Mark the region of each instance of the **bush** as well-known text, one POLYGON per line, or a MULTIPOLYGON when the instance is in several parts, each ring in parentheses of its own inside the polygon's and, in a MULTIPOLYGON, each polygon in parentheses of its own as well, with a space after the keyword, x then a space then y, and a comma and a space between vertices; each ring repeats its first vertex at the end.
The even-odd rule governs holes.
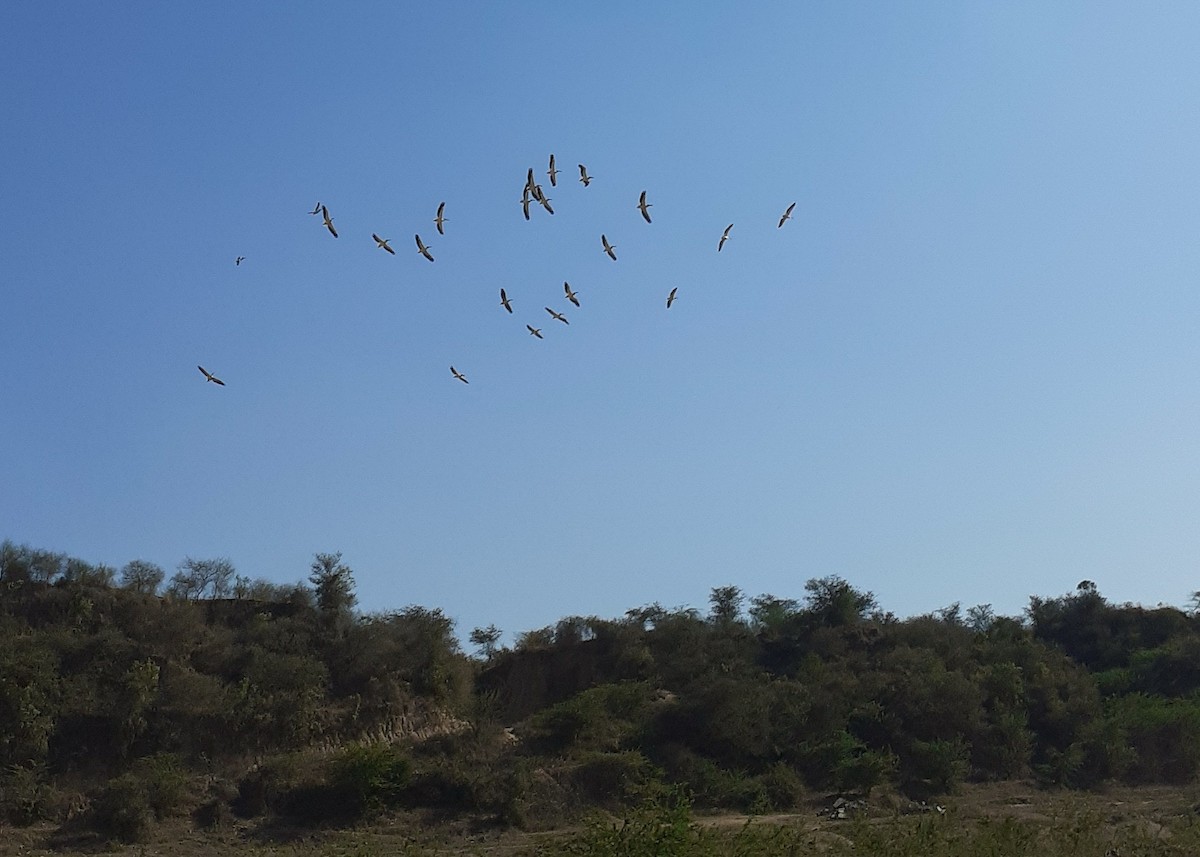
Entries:
POLYGON ((903 788, 914 797, 932 797, 953 792, 961 782, 967 771, 967 746, 959 740, 950 741, 942 740, 926 741, 914 740, 902 760, 903 788))
POLYGON ((154 815, 145 781, 129 773, 108 782, 94 799, 91 812, 91 826, 101 834, 126 843, 143 841, 148 835, 154 815))
POLYGON ((27 826, 47 816, 48 805, 52 792, 46 780, 46 772, 43 766, 31 767, 12 765, 0 774, 0 819, 16 826, 27 826))
POLYGON ((146 791, 148 804, 157 821, 178 814, 187 800, 187 777, 178 758, 171 754, 158 754, 151 757, 140 760, 135 764, 131 773, 143 783, 146 791))
POLYGON ((273 757, 253 770, 239 781, 237 788, 238 794, 232 802, 232 810, 243 818, 251 818, 263 815, 270 811, 281 811, 289 794, 302 783, 302 767, 299 757, 291 753, 273 757))
POLYGON ((780 811, 792 809, 798 805, 804 796, 804 785, 798 774, 791 768, 781 763, 777 763, 760 777, 768 802, 773 809, 780 811))
POLYGON ((411 762, 405 754, 394 746, 383 744, 372 744, 349 748, 333 761, 330 773, 329 784, 334 793, 346 800, 353 815, 377 812, 398 803, 409 780, 411 772, 411 762))
POLYGON ((615 808, 625 804, 632 795, 644 789, 650 782, 660 780, 661 772, 638 751, 627 751, 616 753, 593 753, 585 755, 577 766, 569 772, 568 782, 590 802, 615 808))

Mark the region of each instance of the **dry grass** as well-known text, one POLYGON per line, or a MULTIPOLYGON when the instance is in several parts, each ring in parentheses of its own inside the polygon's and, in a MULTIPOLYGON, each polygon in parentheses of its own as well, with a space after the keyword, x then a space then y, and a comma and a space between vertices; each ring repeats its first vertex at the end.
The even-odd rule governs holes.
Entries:
MULTIPOLYGON (((1118 847, 1119 853, 1169 857, 1200 854, 1200 788, 1120 787, 1097 793, 1043 791, 1028 783, 972 785, 945 801, 946 813, 908 813, 909 804, 886 792, 872 798, 869 810, 850 820, 832 820, 821 811, 829 802, 816 796, 795 811, 753 818, 737 815, 694 817, 691 840, 681 854, 713 855, 840 854, 928 857, 1035 853, 1049 857, 1082 857, 1118 847)), ((237 820, 210 831, 197 830, 187 819, 174 819, 157 826, 149 843, 117 847, 85 835, 72 836, 51 825, 0 829, 0 857, 113 853, 168 857, 230 857, 234 855, 270 855, 366 857, 370 855, 485 855, 513 857, 567 853, 590 855, 637 853, 599 844, 593 834, 606 824, 540 833, 498 828, 485 819, 460 816, 446 818, 416 811, 396 814, 352 830, 293 829, 237 820)))

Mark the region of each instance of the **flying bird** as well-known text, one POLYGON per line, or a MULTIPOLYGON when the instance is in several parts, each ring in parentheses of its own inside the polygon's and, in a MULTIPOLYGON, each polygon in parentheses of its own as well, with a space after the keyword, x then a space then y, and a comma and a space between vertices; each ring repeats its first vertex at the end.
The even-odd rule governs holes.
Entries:
POLYGON ((527 177, 526 187, 532 191, 535 185, 534 176, 534 171, 532 167, 528 168, 527 177))
POLYGON ((553 154, 551 154, 549 160, 549 166, 548 175, 552 186, 556 186, 556 177, 559 171, 555 168, 555 158, 553 154))
POLYGON ((336 230, 325 206, 321 205, 321 212, 324 225, 335 238, 337 238, 338 234, 336 230))
POLYGON ((469 382, 465 376, 463 375, 451 365, 450 370, 454 378, 458 379, 465 384, 469 384, 469 382))
POLYGON ((548 307, 545 307, 546 311, 555 319, 569 325, 569 322, 565 316, 559 313, 548 307))
POLYGON ((431 254, 427 246, 423 244, 422 241, 418 233, 415 238, 419 253, 424 256, 428 260, 433 262, 434 258, 431 254))
POLYGON ((648 210, 653 205, 646 202, 646 191, 641 191, 640 198, 637 206, 647 223, 652 223, 648 210))
POLYGON ((530 220, 529 206, 531 201, 530 188, 527 184, 524 190, 521 202, 524 216, 527 221, 530 220))
POLYGON ((786 210, 780 218, 777 228, 781 228, 787 220, 791 219, 792 213, 797 203, 793 202, 786 210))
POLYGON ((726 227, 718 245, 718 252, 722 249, 724 244, 730 236, 730 232, 733 226, 732 222, 730 225, 726 227))
POLYGON ((241 262, 245 260, 245 256, 238 256, 235 260, 235 266, 240 266, 241 262))
POLYGON ((390 254, 395 255, 395 251, 389 244, 389 239, 382 239, 376 234, 372 233, 372 237, 375 241, 380 249, 386 250, 390 254))
POLYGON ((586 187, 589 185, 592 177, 588 176, 585 165, 579 163, 580 177, 579 181, 586 187))
POLYGON ((540 184, 534 184, 530 186, 530 191, 534 199, 539 202, 542 202, 545 198, 543 190, 540 184))
POLYGON ((617 258, 614 251, 616 246, 610 245, 605 235, 602 233, 602 240, 603 250, 614 262, 617 258))
POLYGON ((554 214, 554 210, 550 205, 550 198, 543 195, 539 196, 539 201, 544 208, 552 215, 554 214))
POLYGON ((224 382, 209 372, 202 366, 198 366, 198 368, 205 377, 207 381, 214 383, 221 386, 225 386, 224 382))
POLYGON ((504 288, 500 289, 501 304, 511 315, 513 312, 510 300, 507 296, 504 288))
POLYGON ((434 221, 436 225, 439 234, 444 235, 443 225, 445 221, 444 212, 445 202, 441 202, 438 207, 436 216, 434 221))
POLYGON ((314 208, 309 214, 314 215, 320 214, 322 210, 322 205, 319 201, 314 208))
POLYGON ((571 289, 568 282, 564 282, 564 289, 566 298, 577 307, 579 307, 580 303, 577 297, 577 293, 571 289))
POLYGON ((541 329, 535 328, 531 325, 527 324, 527 328, 530 332, 531 335, 539 339, 544 339, 541 332, 541 329))
POLYGON ((674 287, 670 292, 667 298, 666 306, 669 310, 676 298, 677 290, 678 287, 674 287))

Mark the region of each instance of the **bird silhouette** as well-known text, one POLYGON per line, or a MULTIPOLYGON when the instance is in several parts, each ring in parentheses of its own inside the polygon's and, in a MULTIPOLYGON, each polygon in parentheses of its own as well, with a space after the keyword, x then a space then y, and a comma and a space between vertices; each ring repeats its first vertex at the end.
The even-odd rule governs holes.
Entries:
POLYGON ((458 379, 465 384, 470 384, 466 377, 457 370, 451 364, 450 370, 454 378, 458 379))
POLYGON ((338 234, 336 230, 325 206, 321 205, 321 212, 324 225, 335 238, 337 238, 338 234))
POLYGON ((646 222, 652 223, 648 210, 653 205, 646 202, 646 191, 641 191, 639 202, 637 206, 646 222))
POLYGON ((586 187, 589 186, 592 179, 587 173, 585 165, 579 163, 580 177, 579 181, 586 187))
POLYGON ((501 304, 511 315, 513 312, 510 300, 507 296, 504 288, 500 289, 501 304))
POLYGON ((314 208, 309 214, 314 215, 320 214, 322 210, 322 205, 319 201, 314 208))
POLYGON ((380 249, 386 250, 390 255, 395 255, 395 251, 389 244, 389 240, 380 238, 377 234, 372 233, 372 237, 375 241, 380 249))
POLYGON ((577 307, 579 307, 580 303, 577 297, 577 293, 571 289, 568 282, 564 282, 564 289, 566 298, 577 307))
POLYGON ((674 287, 670 292, 667 298, 666 306, 669 310, 673 303, 676 299, 677 289, 679 287, 674 287))
POLYGON ((617 258, 615 252, 615 245, 610 245, 605 235, 602 233, 602 242, 603 250, 614 262, 617 258))
POLYGON ((722 236, 719 241, 718 248, 719 253, 730 236, 730 232, 733 226, 732 222, 730 225, 726 227, 722 236))
POLYGON ((552 186, 556 186, 556 177, 559 171, 555 168, 555 158, 552 153, 549 158, 549 164, 548 175, 552 186))
POLYGON ((436 225, 439 234, 444 235, 443 225, 445 221, 444 212, 445 202, 441 202, 438 207, 436 216, 434 221, 436 225))
POLYGON ((555 319, 565 324, 569 325, 569 321, 567 319, 563 314, 559 313, 548 307, 545 307, 546 311, 555 319))
POLYGON ((797 203, 793 202, 788 207, 779 220, 777 228, 781 228, 787 220, 791 219, 793 211, 797 203))
POLYGON ((245 256, 238 256, 235 260, 235 266, 240 266, 241 262, 245 260, 245 256))
POLYGON ((539 339, 544 339, 541 332, 541 329, 535 328, 531 325, 527 324, 527 328, 531 335, 539 339))
POLYGON ((431 254, 427 246, 421 240, 418 233, 415 238, 418 249, 418 252, 431 262, 433 262, 434 258, 431 254))
POLYGON ((208 382, 212 382, 221 386, 225 386, 225 382, 224 382, 209 372, 202 366, 198 366, 198 368, 205 377, 208 382))

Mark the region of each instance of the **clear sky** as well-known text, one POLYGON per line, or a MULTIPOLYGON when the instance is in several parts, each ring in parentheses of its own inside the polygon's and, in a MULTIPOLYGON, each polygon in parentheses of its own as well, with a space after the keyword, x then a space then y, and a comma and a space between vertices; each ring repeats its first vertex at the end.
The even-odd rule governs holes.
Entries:
POLYGON ((1033 594, 1059 595, 1089 577, 1110 600, 1182 604, 1200 584, 1200 7, 1198 3, 937 3, 11 3, 0 12, 0 195, 5 215, 0 240, 0 537, 117 566, 139 557, 172 571, 183 558, 229 557, 240 573, 287 583, 305 577, 314 552, 340 551, 356 575, 361 608, 440 607, 466 631, 493 622, 510 634, 578 613, 613 617, 645 602, 703 607, 714 585, 800 598, 807 578, 838 573, 902 616, 982 601, 1015 615, 1033 594), (519 202, 527 168, 534 167, 556 210, 523 219, 519 202), (307 212, 325 203, 341 237, 307 212), (647 225, 634 207, 642 189, 654 207, 647 225), (545 174, 551 152, 562 171, 552 189, 545 174), (414 233, 431 246, 433 265, 417 255, 414 233), (616 245, 616 263, 601 253, 602 232, 616 245), (563 281, 579 292, 580 309, 564 301, 563 281), (396 257, 376 248, 371 233, 391 240, 396 257), (445 200, 445 236, 432 222, 445 200), (227 382, 206 384, 199 363, 227 382))

